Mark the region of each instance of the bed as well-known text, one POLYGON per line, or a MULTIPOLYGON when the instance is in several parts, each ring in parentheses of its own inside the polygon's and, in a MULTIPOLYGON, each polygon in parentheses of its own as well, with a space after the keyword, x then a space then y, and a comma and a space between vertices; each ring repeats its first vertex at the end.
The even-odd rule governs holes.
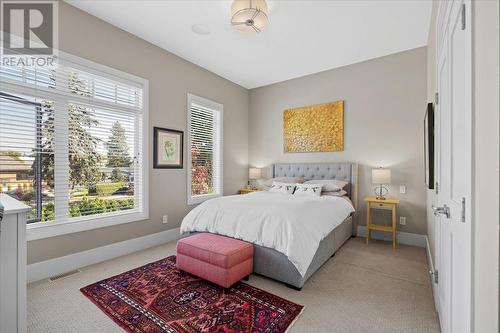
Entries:
MULTIPOLYGON (((278 163, 273 166, 273 177, 301 177, 307 180, 336 179, 346 181, 350 183, 345 187, 347 200, 343 198, 322 198, 321 202, 294 199, 293 203, 287 198, 264 193, 260 194, 256 193, 241 196, 225 197, 207 204, 200 208, 203 204, 197 207, 187 215, 181 226, 181 231, 184 235, 197 232, 210 232, 254 242, 254 273, 262 275, 282 282, 295 289, 300 290, 306 282, 351 236, 355 235, 356 226, 356 216, 355 212, 347 214, 345 210, 338 208, 333 209, 331 202, 338 206, 347 206, 342 201, 349 202, 349 207, 357 209, 357 190, 358 186, 357 173, 357 164, 353 163, 278 163), (305 241, 314 241, 315 246, 305 247, 303 238, 293 242, 300 243, 306 251, 288 251, 287 243, 280 246, 264 246, 265 242, 255 242, 246 236, 244 228, 251 223, 241 223, 234 227, 234 231, 229 232, 212 221, 225 216, 224 223, 232 227, 231 214, 225 204, 240 205, 242 210, 255 211, 268 200, 271 205, 282 205, 288 211, 299 214, 303 212, 309 216, 321 216, 313 213, 323 209, 321 220, 325 218, 325 212, 330 214, 332 220, 337 222, 325 225, 324 221, 318 222, 315 217, 306 224, 292 223, 293 228, 282 228, 282 223, 278 229, 268 221, 260 226, 260 234, 267 230, 267 235, 283 240, 304 233, 305 241), (305 264, 295 257, 303 255, 305 264), (205 223, 192 223, 198 219, 203 219, 205 223), (280 237, 279 232, 288 235, 280 237), (312 232, 310 237, 308 232, 312 232)), ((308 218, 300 215, 300 220, 308 218)), ((251 221, 260 221, 259 217, 251 221)))

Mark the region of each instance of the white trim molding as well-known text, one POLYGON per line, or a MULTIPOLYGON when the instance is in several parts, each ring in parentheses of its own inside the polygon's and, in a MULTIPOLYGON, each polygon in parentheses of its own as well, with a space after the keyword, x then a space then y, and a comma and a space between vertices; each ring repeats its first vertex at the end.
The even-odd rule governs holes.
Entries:
POLYGON ((431 251, 429 240, 427 236, 425 236, 426 245, 427 263, 428 261, 429 273, 430 280, 432 287, 433 299, 434 301, 435 309, 437 312, 439 308, 438 305, 438 295, 437 284, 434 279, 434 275, 436 271, 434 265, 432 256, 431 251))
MULTIPOLYGON (((396 241, 401 244, 426 248, 426 235, 396 231, 396 241)), ((372 231, 371 238, 378 240, 388 241, 392 241, 392 234, 376 231, 372 231)), ((357 226, 357 236, 362 237, 366 237, 366 226, 357 226)))
POLYGON ((92 249, 44 261, 31 264, 27 266, 27 279, 29 283, 41 280, 87 266, 108 260, 142 250, 170 242, 180 238, 180 228, 175 228, 169 230, 156 233, 124 241, 115 243, 92 249))

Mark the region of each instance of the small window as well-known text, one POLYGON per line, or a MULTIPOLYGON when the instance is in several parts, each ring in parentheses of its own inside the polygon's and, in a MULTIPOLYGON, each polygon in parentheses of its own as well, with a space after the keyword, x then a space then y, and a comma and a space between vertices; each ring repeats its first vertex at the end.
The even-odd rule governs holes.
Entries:
POLYGON ((188 156, 188 180, 187 184, 188 190, 187 204, 196 204, 217 196, 221 196, 223 191, 222 178, 222 134, 223 112, 223 105, 203 98, 188 94, 188 124, 187 129, 188 147, 189 151, 188 156))

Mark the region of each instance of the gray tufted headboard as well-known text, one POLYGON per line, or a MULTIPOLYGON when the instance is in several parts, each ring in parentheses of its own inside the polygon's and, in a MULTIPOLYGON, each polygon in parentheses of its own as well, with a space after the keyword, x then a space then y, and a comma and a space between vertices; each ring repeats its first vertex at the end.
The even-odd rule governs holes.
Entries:
POLYGON ((306 180, 325 179, 337 179, 347 181, 350 183, 346 188, 347 194, 351 200, 355 208, 358 209, 358 163, 342 162, 333 162, 331 163, 276 163, 273 167, 273 177, 302 177, 306 180))

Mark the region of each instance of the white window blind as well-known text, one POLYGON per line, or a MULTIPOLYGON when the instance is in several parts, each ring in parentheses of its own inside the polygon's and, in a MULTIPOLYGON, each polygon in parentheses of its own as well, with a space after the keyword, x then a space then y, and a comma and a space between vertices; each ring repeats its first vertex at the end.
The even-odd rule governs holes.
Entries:
MULTIPOLYGON (((49 184, 54 175, 53 168, 47 168, 42 175, 41 161, 54 161, 54 146, 48 143, 53 135, 53 128, 43 128, 41 123, 46 123, 54 118, 53 101, 38 99, 32 96, 8 94, 0 90, 0 192, 10 194, 25 202, 29 202, 33 208, 26 218, 30 221, 41 221, 42 206, 54 208, 54 196, 42 196, 42 184, 49 184), (37 174, 39 181, 37 185, 34 181, 37 174)), ((46 218, 54 219, 47 215, 46 218)))
POLYGON ((199 203, 210 198, 222 195, 223 191, 222 180, 222 123, 223 105, 194 95, 188 95, 188 163, 189 168, 188 177, 188 204, 194 204, 199 203))
MULTIPOLYGON (((66 59, 60 59, 53 67, 24 67, 0 66, 0 190, 30 205, 33 209, 28 218, 31 227, 50 226, 80 222, 97 227, 115 224, 119 218, 124 221, 146 218, 144 156, 147 143, 145 121, 147 113, 143 101, 146 81, 121 72, 68 55, 66 59)), ((92 227, 79 227, 77 231, 92 227)), ((64 233, 71 232, 66 227, 64 233)))

